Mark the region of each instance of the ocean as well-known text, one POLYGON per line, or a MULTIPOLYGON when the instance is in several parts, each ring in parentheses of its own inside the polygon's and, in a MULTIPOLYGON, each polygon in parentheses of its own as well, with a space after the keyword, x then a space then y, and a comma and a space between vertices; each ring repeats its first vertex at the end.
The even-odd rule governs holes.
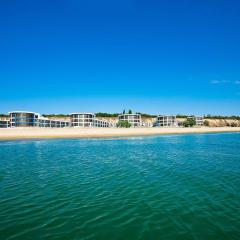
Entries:
POLYGON ((180 239, 184 240, 193 239, 215 240, 228 239, 240 240, 240 133, 221 133, 215 134, 162 135, 158 136, 103 139, 66 139, 44 140, 0 141, 0 240, 34 240, 39 239, 50 240, 77 240, 94 239, 98 240, 119 239, 130 240, 137 239, 180 239))

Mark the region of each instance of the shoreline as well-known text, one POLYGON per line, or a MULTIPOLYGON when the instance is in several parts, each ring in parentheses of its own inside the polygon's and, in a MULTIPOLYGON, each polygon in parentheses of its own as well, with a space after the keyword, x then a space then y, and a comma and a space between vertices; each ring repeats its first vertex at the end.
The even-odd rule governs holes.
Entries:
POLYGON ((215 133, 240 132, 240 127, 194 127, 190 128, 168 127, 159 128, 154 128, 14 128, 0 129, 0 140, 15 140, 38 139, 61 139, 99 138, 125 137, 144 136, 164 135, 175 134, 187 134, 210 133, 215 133))

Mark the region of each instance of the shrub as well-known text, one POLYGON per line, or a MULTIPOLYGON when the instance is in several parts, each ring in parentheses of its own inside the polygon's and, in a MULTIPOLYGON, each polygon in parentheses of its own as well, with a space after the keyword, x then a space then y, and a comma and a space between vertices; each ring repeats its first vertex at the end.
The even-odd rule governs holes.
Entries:
POLYGON ((186 127, 192 127, 196 125, 196 120, 192 118, 190 118, 188 119, 183 122, 183 126, 186 127))
POLYGON ((232 125, 228 122, 226 122, 225 126, 231 127, 230 126, 232 125))
POLYGON ((203 126, 209 126, 210 125, 208 120, 205 120, 203 124, 205 125, 203 126))
POLYGON ((116 125, 117 127, 124 128, 130 128, 131 127, 131 123, 130 123, 127 121, 119 121, 116 125))
POLYGON ((230 126, 233 127, 237 127, 237 123, 235 122, 231 122, 230 126))

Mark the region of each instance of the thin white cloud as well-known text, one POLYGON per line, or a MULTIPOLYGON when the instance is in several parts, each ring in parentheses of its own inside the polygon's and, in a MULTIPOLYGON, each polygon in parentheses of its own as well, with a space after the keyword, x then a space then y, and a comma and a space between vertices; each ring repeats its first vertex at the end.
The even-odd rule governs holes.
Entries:
POLYGON ((221 82, 218 80, 213 80, 209 82, 212 84, 219 84, 221 82))
POLYGON ((228 83, 240 85, 240 80, 230 81, 232 80, 211 80, 210 83, 213 84, 228 84, 228 83))
POLYGON ((212 84, 220 84, 231 83, 231 81, 227 80, 213 80, 209 82, 212 84))

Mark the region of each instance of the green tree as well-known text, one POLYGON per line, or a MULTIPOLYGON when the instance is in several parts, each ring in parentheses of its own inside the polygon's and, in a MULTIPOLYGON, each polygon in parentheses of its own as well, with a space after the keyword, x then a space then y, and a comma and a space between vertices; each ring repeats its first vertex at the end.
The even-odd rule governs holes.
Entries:
POLYGON ((203 126, 209 126, 210 125, 208 120, 205 120, 203 124, 205 125, 203 126))
POLYGON ((0 117, 9 117, 9 115, 5 114, 0 114, 0 117))
POLYGON ((100 113, 96 113, 96 117, 116 117, 121 114, 117 113, 106 113, 98 112, 100 113))
POLYGON ((123 114, 125 114, 125 108, 123 111, 123 114))
POLYGON ((116 126, 120 128, 130 128, 131 127, 131 123, 130 123, 127 121, 119 121, 116 126))
POLYGON ((132 114, 132 110, 130 109, 129 108, 128 114, 132 114))
POLYGON ((187 118, 187 115, 179 114, 177 114, 176 117, 179 118, 187 118))
POLYGON ((183 126, 186 127, 192 127, 196 125, 196 120, 193 118, 189 118, 183 122, 183 126))

